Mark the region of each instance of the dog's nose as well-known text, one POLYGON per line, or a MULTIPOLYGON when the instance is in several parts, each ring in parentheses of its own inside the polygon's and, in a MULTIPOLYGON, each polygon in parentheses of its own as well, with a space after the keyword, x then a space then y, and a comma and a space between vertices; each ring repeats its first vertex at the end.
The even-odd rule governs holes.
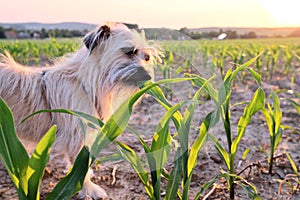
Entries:
POLYGON ((130 75, 129 75, 124 79, 123 80, 128 83, 133 84, 138 84, 138 85, 145 82, 146 81, 150 80, 151 78, 151 77, 147 71, 141 66, 137 66, 133 68, 132 69, 130 75))
POLYGON ((141 67, 137 67, 137 70, 135 76, 138 82, 139 81, 146 81, 151 79, 151 77, 147 71, 142 67, 140 66, 141 67))

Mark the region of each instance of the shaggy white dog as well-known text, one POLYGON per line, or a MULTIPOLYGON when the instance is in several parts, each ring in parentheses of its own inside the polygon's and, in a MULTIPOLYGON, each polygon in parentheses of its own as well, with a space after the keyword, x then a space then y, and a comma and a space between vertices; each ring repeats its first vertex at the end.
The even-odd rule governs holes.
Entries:
MULTIPOLYGON (((9 54, 1 55, 0 68, 0 95, 10 107, 13 113, 15 121, 17 133, 24 144, 39 141, 48 129, 55 124, 57 125, 57 137, 53 147, 55 152, 62 153, 69 167, 83 145, 91 145, 96 135, 92 130, 87 130, 87 134, 84 138, 79 121, 76 117, 70 115, 55 113, 44 113, 37 115, 21 124, 19 123, 23 118, 36 111, 44 109, 57 109, 61 108, 79 111, 95 116, 101 119, 105 122, 119 106, 125 100, 138 90, 138 83, 151 79, 153 76, 153 65, 159 57, 159 51, 147 44, 144 35, 129 29, 125 25, 110 23, 100 27, 86 35, 83 41, 84 45, 76 52, 65 57, 58 61, 51 67, 31 67, 23 66, 15 62, 9 54)), ((80 194, 83 198, 86 194, 95 199, 108 196, 105 191, 97 185, 90 181, 90 173, 87 174, 83 188, 80 194)))

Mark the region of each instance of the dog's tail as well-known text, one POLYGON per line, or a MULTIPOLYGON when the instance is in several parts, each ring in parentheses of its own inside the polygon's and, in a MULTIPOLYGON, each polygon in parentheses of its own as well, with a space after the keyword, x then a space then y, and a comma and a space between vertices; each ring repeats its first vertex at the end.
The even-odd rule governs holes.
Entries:
POLYGON ((7 50, 4 50, 4 51, 3 55, 1 52, 0 55, 0 67, 9 66, 16 66, 20 65, 18 64, 7 50))

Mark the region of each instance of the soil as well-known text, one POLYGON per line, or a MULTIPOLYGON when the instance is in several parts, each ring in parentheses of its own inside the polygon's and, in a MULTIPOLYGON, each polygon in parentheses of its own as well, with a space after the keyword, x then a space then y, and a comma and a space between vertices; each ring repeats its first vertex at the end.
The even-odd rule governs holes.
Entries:
MULTIPOLYGON (((283 124, 293 128, 284 130, 281 143, 275 153, 276 157, 272 174, 268 174, 268 167, 267 156, 269 155, 270 145, 269 132, 262 113, 258 113, 253 117, 239 146, 235 163, 236 173, 248 181, 256 186, 259 195, 263 200, 272 199, 300 199, 300 188, 292 179, 292 174, 295 174, 285 154, 289 152, 299 169, 300 163, 300 117, 295 108, 284 98, 293 96, 287 93, 280 94, 281 100, 281 106, 283 113, 283 124), (245 159, 241 158, 247 147, 252 149, 245 159)), ((139 200, 148 199, 147 195, 140 180, 128 163, 122 160, 104 162, 93 167, 95 175, 93 179, 94 182, 104 188, 109 195, 109 199, 115 200, 124 199, 139 200)), ((226 167, 220 158, 211 141, 209 139, 202 149, 198 157, 198 161, 193 174, 190 192, 190 199, 193 199, 203 184, 212 179, 226 169, 226 167)), ((136 130, 150 144, 157 125, 159 121, 165 112, 164 108, 151 97, 144 97, 140 103, 134 109, 130 122, 130 126, 136 130)), ((53 190, 55 185, 63 175, 63 167, 53 163, 50 163, 45 174, 41 188, 41 199, 45 198, 46 194, 53 190)), ((232 104, 245 101, 249 101, 257 87, 253 81, 246 80, 242 83, 234 84, 232 92, 232 104)), ((197 130, 207 113, 214 108, 212 100, 206 100, 203 96, 203 103, 196 109, 191 129, 190 140, 192 144, 198 134, 197 130)), ((17 193, 2 163, 0 169, 0 199, 17 199, 17 193)), ((220 179, 215 185, 202 193, 201 199, 229 199, 229 193, 227 189, 227 185, 225 179, 220 179)), ((173 91, 172 100, 169 95, 170 102, 175 103, 192 96, 194 89, 189 83, 181 83, 170 87, 173 91)), ((268 96, 272 90, 281 89, 290 89, 290 81, 278 74, 270 80, 263 83, 263 88, 268 96)), ((128 131, 126 131, 117 138, 135 150, 141 157, 145 157, 144 151, 137 137, 128 131)), ((244 106, 240 105, 231 109, 231 119, 233 134, 236 135, 237 123, 243 112, 244 106)), ((226 136, 222 124, 218 124, 209 131, 218 138, 222 145, 226 147, 226 136)), ((236 199, 250 199, 246 191, 236 185, 235 190, 236 199)), ((104 155, 109 155, 117 151, 112 143, 101 153, 100 157, 104 155)), ((294 88, 300 90, 300 78, 298 75, 295 80, 294 88)), ((165 166, 166 170, 172 170, 172 158, 165 166)), ((163 180, 162 197, 164 197, 166 182, 163 180)), ((174 128, 171 124, 171 133, 175 132, 174 128)), ((76 195, 73 200, 78 199, 76 195)), ((157 79, 161 78, 159 74, 157 79)), ((299 102, 299 99, 293 99, 299 102)), ((298 176, 298 184, 300 180, 298 176)))

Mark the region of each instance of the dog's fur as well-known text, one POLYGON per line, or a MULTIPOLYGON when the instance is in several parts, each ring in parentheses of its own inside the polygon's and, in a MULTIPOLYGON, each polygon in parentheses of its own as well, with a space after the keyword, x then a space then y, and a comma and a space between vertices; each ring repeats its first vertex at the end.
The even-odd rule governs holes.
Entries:
MULTIPOLYGON (((57 124, 57 137, 53 147, 55 152, 63 153, 69 165, 73 161, 83 145, 91 145, 95 136, 92 130, 88 130, 85 137, 81 130, 79 120, 75 117, 67 114, 51 113, 44 113, 37 115, 21 124, 19 123, 23 118, 36 111, 44 109, 57 109, 61 108, 79 111, 96 116, 105 122, 119 106, 125 100, 138 90, 137 82, 149 80, 153 74, 153 65, 159 57, 159 51, 147 44, 144 35, 132 30, 121 24, 107 23, 86 35, 83 41, 83 45, 78 51, 59 60, 51 67, 31 67, 23 66, 15 62, 9 54, 1 55, 0 68, 0 95, 10 107, 13 113, 15 121, 17 133, 23 143, 39 141, 45 132, 53 125, 57 124)), ((90 173, 86 177, 84 187, 81 192, 81 196, 88 195, 94 198, 101 198, 106 197, 105 191, 90 181, 90 173)))

